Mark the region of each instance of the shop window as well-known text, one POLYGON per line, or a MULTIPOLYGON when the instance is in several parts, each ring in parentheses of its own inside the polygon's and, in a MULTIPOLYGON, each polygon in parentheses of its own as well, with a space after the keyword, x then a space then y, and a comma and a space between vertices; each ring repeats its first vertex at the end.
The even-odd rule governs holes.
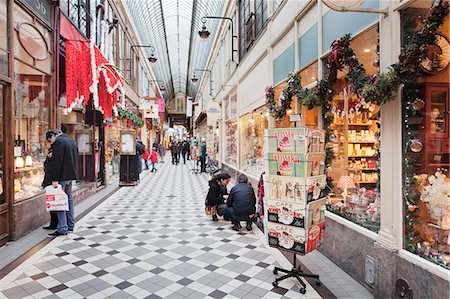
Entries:
POLYGON ((237 119, 233 120, 230 120, 225 122, 225 135, 224 158, 224 162, 232 166, 237 166, 237 162, 238 152, 237 153, 238 140, 237 119))
POLYGON ((295 66, 295 51, 294 44, 292 44, 280 55, 273 61, 273 81, 274 83, 278 83, 286 79, 286 74, 294 70, 295 66))
POLYGON ((249 174, 255 177, 259 177, 264 170, 264 130, 268 128, 268 122, 266 114, 268 110, 267 108, 263 107, 245 115, 240 118, 240 161, 240 169, 249 174))
MULTIPOLYGON (((448 16, 439 33, 436 44, 429 47, 427 60, 422 63, 423 72, 418 82, 405 85, 402 92, 403 132, 403 189, 405 240, 404 245, 407 250, 450 270, 450 203, 449 199, 450 189, 450 136, 449 113, 450 109, 449 86, 449 66, 444 64, 442 55, 448 55, 442 46, 447 45, 450 37, 450 26, 448 16)), ((430 0, 423 3, 417 2, 413 7, 401 12, 401 19, 403 38, 403 44, 408 43, 411 32, 423 26, 422 21, 427 12, 426 6, 430 6, 430 0)))
POLYGON ((300 71, 301 85, 303 87, 313 83, 317 81, 318 79, 318 61, 316 60, 315 62, 311 63, 311 64, 300 71))
POLYGON ((305 33, 300 37, 299 42, 299 52, 300 68, 304 68, 313 61, 317 59, 318 55, 318 27, 317 22, 305 33))
POLYGON ((254 41, 261 32, 268 22, 268 0, 257 0, 253 1, 249 0, 239 0, 239 54, 241 59, 245 56, 254 41))
POLYGON ((8 72, 9 57, 8 53, 9 49, 8 38, 8 13, 7 0, 0 0, 0 57, 0 74, 7 76, 9 75, 8 72))
POLYGON ((44 176, 43 164, 47 155, 49 146, 45 139, 45 133, 49 128, 49 103, 51 98, 49 86, 50 82, 50 77, 41 72, 22 63, 16 60, 15 65, 15 69, 16 77, 13 112, 14 120, 14 161, 15 167, 14 188, 16 201, 29 198, 42 192, 41 186, 44 176))
MULTIPOLYGON (((75 27, 79 29, 82 34, 86 37, 90 37, 90 27, 91 15, 90 11, 89 0, 63 0, 61 5, 64 12, 67 13, 69 18, 75 26, 75 27)), ((95 16, 95 11, 94 14, 95 16)))
MULTIPOLYGON (((335 95, 333 99, 331 112, 334 116, 334 121, 331 126, 332 132, 330 139, 334 158, 328 170, 328 175, 333 181, 333 190, 328 199, 327 209, 347 219, 375 232, 379 231, 380 215, 379 172, 380 109, 376 104, 367 103, 352 91, 352 87, 345 82, 344 78, 347 72, 347 67, 342 72, 338 72, 338 80, 335 86, 335 95)), ((359 60, 366 68, 368 75, 373 75, 377 72, 378 60, 377 46, 378 38, 377 28, 374 27, 359 35, 353 39, 350 45, 359 60)), ((326 65, 326 58, 323 64, 326 65)))
MULTIPOLYGON (((376 22, 380 17, 376 14, 371 14, 356 12, 341 12, 330 10, 322 17, 323 27, 322 31, 323 33, 322 37, 323 45, 322 52, 324 53, 328 51, 330 46, 333 41, 347 33, 353 34, 357 33, 372 23, 376 22)), ((359 7, 364 8, 379 8, 379 0, 367 0, 359 7)))

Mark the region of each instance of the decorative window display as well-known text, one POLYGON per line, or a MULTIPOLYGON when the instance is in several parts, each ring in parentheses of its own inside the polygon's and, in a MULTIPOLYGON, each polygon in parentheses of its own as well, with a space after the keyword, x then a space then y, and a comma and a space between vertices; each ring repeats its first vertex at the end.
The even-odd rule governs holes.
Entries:
POLYGON ((14 104, 15 135, 14 148, 15 178, 14 182, 15 200, 17 201, 29 198, 43 192, 41 186, 44 176, 44 171, 43 164, 46 158, 48 151, 49 145, 45 138, 45 133, 49 128, 49 114, 48 105, 50 96, 49 91, 49 77, 35 69, 17 61, 15 62, 16 80, 14 104))
POLYGON ((225 122, 225 139, 224 154, 225 160, 224 162, 228 164, 233 166, 237 166, 237 159, 238 155, 237 151, 238 141, 237 120, 231 120, 225 122))
POLYGON ((119 178, 120 164, 120 155, 119 151, 120 137, 120 126, 114 124, 105 128, 106 144, 106 150, 105 154, 106 166, 105 166, 110 182, 114 180, 119 178))
MULTIPOLYGON (((436 42, 428 47, 427 57, 421 64, 422 72, 418 82, 408 82, 405 86, 402 93, 403 117, 404 121, 403 126, 403 185, 405 220, 405 248, 410 251, 428 260, 444 267, 450 269, 450 139, 449 112, 450 108, 448 67, 449 53, 446 49, 450 35, 448 15, 443 25, 437 35, 436 42)), ((411 43, 411 33, 418 27, 423 28, 423 17, 427 15, 427 10, 419 8, 409 8, 401 13, 403 36, 403 41, 406 46, 411 43)))
POLYGON ((266 108, 262 108, 241 117, 241 141, 240 145, 241 151, 241 155, 240 168, 245 172, 257 177, 259 177, 264 170, 264 131, 268 126, 267 115, 266 117, 267 110, 266 108))
MULTIPOLYGON (((334 120, 332 124, 332 131, 329 144, 332 148, 334 155, 334 159, 327 173, 329 178, 333 180, 334 190, 330 195, 328 209, 333 212, 374 231, 378 231, 380 216, 380 204, 378 184, 379 172, 378 158, 379 142, 379 107, 374 104, 369 104, 351 92, 351 87, 345 86, 333 100, 331 111, 334 115, 334 120)), ((337 84, 338 89, 343 83, 339 80, 337 84)))

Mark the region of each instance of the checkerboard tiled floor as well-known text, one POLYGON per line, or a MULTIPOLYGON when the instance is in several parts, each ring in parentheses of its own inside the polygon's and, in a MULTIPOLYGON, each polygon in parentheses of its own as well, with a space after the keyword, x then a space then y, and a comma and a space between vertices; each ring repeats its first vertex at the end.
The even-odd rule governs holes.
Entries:
POLYGON ((272 272, 273 266, 284 262, 274 249, 264 247, 260 231, 235 233, 231 228, 230 222, 212 222, 203 212, 208 175, 196 175, 189 172, 192 165, 174 166, 168 162, 158 165, 160 169, 157 174, 145 172, 139 186, 123 188, 77 223, 74 234, 57 238, 0 281, 1 295, 11 298, 194 298, 321 298, 309 284, 306 295, 300 295, 297 284, 292 278, 284 281, 276 289, 271 284, 274 279, 272 272))

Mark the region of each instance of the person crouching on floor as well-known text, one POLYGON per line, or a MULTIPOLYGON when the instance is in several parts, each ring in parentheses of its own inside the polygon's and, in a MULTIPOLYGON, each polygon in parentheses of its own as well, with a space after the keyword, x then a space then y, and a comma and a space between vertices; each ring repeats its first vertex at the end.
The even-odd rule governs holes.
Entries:
POLYGON ((227 205, 226 214, 230 217, 232 222, 235 225, 231 228, 237 231, 242 228, 239 221, 247 221, 246 229, 251 232, 252 228, 252 220, 254 216, 255 212, 256 198, 254 191, 252 187, 248 182, 248 177, 242 174, 238 178, 238 184, 234 186, 231 190, 227 201, 227 205))
POLYGON ((227 186, 231 178, 229 174, 225 172, 222 172, 212 178, 209 182, 210 187, 208 191, 205 203, 206 206, 205 209, 207 215, 212 215, 212 221, 218 221, 217 212, 217 206, 224 203, 224 195, 228 195, 227 186))
POLYGON ((158 155, 156 151, 156 148, 153 148, 149 158, 151 162, 152 166, 152 168, 151 172, 157 172, 157 170, 155 166, 156 163, 158 158, 158 155))

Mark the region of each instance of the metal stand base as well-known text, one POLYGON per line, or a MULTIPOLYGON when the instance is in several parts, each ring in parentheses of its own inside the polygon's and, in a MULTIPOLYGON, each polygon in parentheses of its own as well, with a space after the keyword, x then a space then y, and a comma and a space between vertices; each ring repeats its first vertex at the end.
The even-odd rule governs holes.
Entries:
POLYGON ((309 277, 317 279, 316 285, 320 285, 321 283, 319 279, 319 275, 311 274, 304 273, 301 269, 299 265, 297 268, 297 261, 296 254, 294 254, 294 259, 293 268, 290 270, 283 269, 278 267, 274 267, 273 274, 277 275, 279 271, 280 272, 285 273, 287 274, 278 278, 272 283, 274 287, 277 287, 280 281, 293 277, 297 279, 300 283, 302 286, 299 290, 301 294, 305 294, 306 292, 306 285, 302 279, 300 278, 303 277, 309 277))

